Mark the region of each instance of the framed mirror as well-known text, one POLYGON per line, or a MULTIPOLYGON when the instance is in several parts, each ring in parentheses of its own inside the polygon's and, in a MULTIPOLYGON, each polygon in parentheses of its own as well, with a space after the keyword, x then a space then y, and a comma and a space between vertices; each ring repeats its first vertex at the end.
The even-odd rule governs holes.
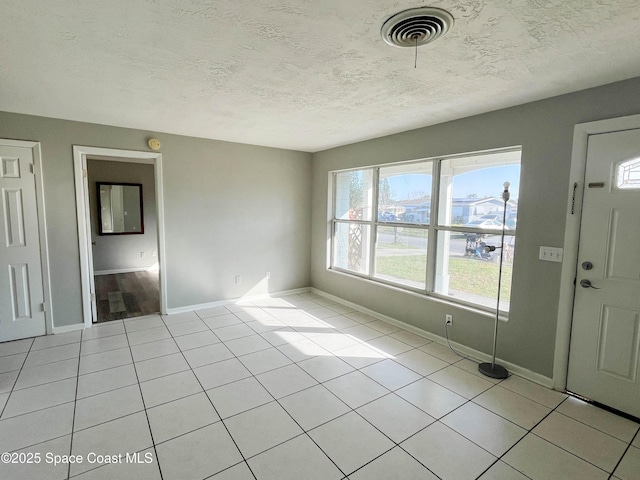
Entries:
POLYGON ((144 225, 142 191, 142 184, 103 182, 96 182, 98 202, 99 235, 117 235, 144 234, 144 225))

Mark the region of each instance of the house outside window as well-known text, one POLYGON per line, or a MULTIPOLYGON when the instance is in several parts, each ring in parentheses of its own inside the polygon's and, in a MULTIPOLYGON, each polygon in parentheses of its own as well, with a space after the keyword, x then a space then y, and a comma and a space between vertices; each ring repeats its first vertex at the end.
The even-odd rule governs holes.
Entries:
POLYGON ((368 167, 354 170, 332 172, 331 269, 417 292, 488 310, 495 308, 500 250, 504 251, 503 276, 500 309, 508 313, 516 231, 521 151, 518 147, 504 150, 368 167), (501 196, 504 181, 509 181, 511 197, 505 214, 501 196), (504 216, 506 217, 504 245, 500 243, 504 216), (486 246, 497 247, 493 252, 487 252, 486 246))

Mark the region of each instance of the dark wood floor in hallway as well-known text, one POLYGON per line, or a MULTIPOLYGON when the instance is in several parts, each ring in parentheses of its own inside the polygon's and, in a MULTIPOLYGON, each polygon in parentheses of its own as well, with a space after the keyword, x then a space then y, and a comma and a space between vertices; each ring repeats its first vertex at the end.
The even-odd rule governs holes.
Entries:
POLYGON ((94 276, 95 281, 98 322, 103 322, 152 314, 159 312, 159 279, 158 272, 152 271, 133 272, 94 276))

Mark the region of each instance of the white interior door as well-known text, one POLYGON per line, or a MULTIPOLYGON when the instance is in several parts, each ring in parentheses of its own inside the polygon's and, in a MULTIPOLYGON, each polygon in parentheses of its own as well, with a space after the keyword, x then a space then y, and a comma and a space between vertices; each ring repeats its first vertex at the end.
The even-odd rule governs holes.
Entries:
POLYGON ((639 356, 640 344, 640 129, 636 129, 589 136, 574 308, 567 385, 568 390, 640 418, 640 360, 639 356))
POLYGON ((45 334, 44 292, 42 272, 40 238, 33 152, 32 148, 0 144, 0 182, 2 217, 0 224, 0 342, 45 334))

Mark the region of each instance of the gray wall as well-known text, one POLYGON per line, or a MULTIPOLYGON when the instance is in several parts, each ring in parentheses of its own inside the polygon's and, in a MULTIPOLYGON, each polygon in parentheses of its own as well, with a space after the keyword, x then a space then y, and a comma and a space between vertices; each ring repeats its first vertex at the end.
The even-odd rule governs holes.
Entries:
POLYGON ((148 137, 155 136, 162 142, 164 185, 168 307, 172 308, 223 300, 262 290, 277 291, 308 286, 310 282, 310 192, 311 176, 310 155, 305 153, 112 127, 0 112, 0 138, 41 142, 47 225, 50 258, 54 327, 82 323, 79 257, 73 167, 72 145, 145 151, 148 137), (272 272, 268 285, 262 281, 266 271, 272 272), (242 283, 235 286, 234 275, 242 275, 242 283))
MULTIPOLYGON (((333 170, 519 145, 523 146, 518 216, 517 247, 514 263, 510 317, 508 323, 500 323, 498 350, 499 357, 548 377, 552 377, 561 269, 561 264, 539 261, 538 254, 540 245, 563 247, 565 217, 569 187, 569 176, 574 124, 640 113, 640 78, 572 94, 337 148, 314 154, 313 161, 312 260, 312 285, 316 288, 366 306, 373 310, 443 336, 445 313, 454 313, 454 326, 450 331, 452 339, 481 351, 491 352, 493 320, 489 317, 421 296, 413 295, 327 270, 328 221, 327 202, 328 172, 333 170)), ((496 195, 502 190, 498 184, 496 195)))
POLYGON ((96 243, 93 247, 93 255, 94 271, 123 270, 133 268, 150 267, 158 261, 158 257, 153 257, 152 252, 158 250, 156 212, 154 166, 149 164, 131 163, 89 159, 87 160, 89 196, 91 219, 92 241, 96 243), (99 235, 98 222, 98 199, 95 182, 142 183, 144 230, 144 234, 120 235, 99 235), (145 256, 141 257, 139 252, 145 252, 145 256))
MULTIPOLYGON (((490 352, 493 319, 460 308, 326 270, 328 230, 327 203, 328 174, 330 170, 518 145, 523 146, 517 240, 510 319, 500 327, 498 356, 551 378, 560 282, 560 264, 538 261, 539 245, 562 246, 574 124, 640 113, 640 78, 623 82, 317 153, 311 154, 157 133, 163 145, 168 307, 172 308, 232 298, 251 292, 277 291, 310 285, 443 336, 444 313, 454 313, 453 339, 476 349, 490 352), (234 285, 234 275, 242 275, 242 285, 234 285), (272 273, 268 284, 263 280, 266 270, 272 273)), ((0 112, 0 138, 40 141, 42 149, 51 269, 54 323, 58 326, 81 323, 80 282, 72 152, 72 144, 145 151, 149 132, 0 112)))

